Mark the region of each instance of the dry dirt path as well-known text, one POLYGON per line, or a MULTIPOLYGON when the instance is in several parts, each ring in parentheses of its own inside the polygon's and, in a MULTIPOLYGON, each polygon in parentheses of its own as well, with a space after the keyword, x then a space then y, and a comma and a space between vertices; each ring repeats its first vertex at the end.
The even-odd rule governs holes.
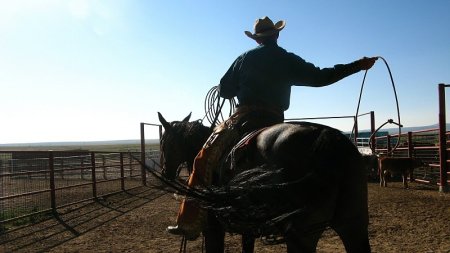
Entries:
MULTIPOLYGON (((50 252, 54 253, 69 252, 162 252, 167 253, 178 252, 180 245, 180 238, 165 233, 165 227, 174 223, 179 203, 169 195, 157 188, 151 187, 140 187, 128 192, 108 197, 97 202, 62 210, 58 219, 53 219, 16 230, 3 235, 0 241, 0 252, 50 252)), ((439 194, 436 190, 412 183, 409 190, 402 189, 401 183, 392 183, 389 188, 381 188, 375 183, 369 183, 370 237, 373 252, 416 252, 425 253, 450 252, 450 194, 439 194)), ((344 252, 342 244, 333 231, 327 231, 319 243, 318 252, 344 252)), ((285 245, 266 246, 258 239, 255 252, 266 253, 285 252, 285 245)), ((226 252, 239 252, 240 238, 234 235, 227 235, 226 252)), ((188 243, 188 252, 201 252, 202 239, 188 243)))

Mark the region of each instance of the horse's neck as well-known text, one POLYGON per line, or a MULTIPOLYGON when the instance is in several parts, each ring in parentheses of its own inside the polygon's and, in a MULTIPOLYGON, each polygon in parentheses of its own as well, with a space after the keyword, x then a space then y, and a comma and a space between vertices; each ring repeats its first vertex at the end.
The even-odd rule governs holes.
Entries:
POLYGON ((193 151, 191 152, 198 153, 212 132, 212 130, 208 127, 204 126, 204 125, 197 122, 192 122, 193 125, 188 126, 185 131, 186 132, 188 133, 185 140, 188 145, 192 150, 193 151), (195 125, 198 124, 200 125, 195 125))

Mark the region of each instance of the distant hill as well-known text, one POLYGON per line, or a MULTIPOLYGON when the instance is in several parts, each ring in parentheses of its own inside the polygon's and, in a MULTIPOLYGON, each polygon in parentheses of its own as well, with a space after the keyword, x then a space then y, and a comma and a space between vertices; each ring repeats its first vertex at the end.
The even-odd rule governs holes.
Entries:
MULTIPOLYGON (((95 141, 73 142, 47 142, 25 143, 16 143, 4 144, 0 144, 0 147, 34 147, 45 146, 49 147, 54 146, 92 146, 115 145, 133 145, 140 144, 140 140, 139 139, 135 139, 133 140, 121 140, 99 141, 95 141)), ((147 139, 145 144, 158 144, 160 140, 156 139, 147 139)))
MULTIPOLYGON (((435 129, 439 128, 439 126, 438 124, 435 124, 431 125, 424 126, 410 127, 402 127, 401 130, 402 133, 418 131, 433 129, 435 129)), ((395 128, 391 128, 381 129, 384 131, 388 131, 390 135, 391 134, 397 134, 398 132, 398 127, 393 127, 395 128)), ((449 130, 450 130, 450 125, 448 122, 446 125, 446 129, 449 130)), ((368 131, 367 129, 366 131, 368 131)))
MULTIPOLYGON (((73 147, 79 146, 77 147, 84 146, 94 146, 117 145, 136 145, 140 144, 140 139, 133 139, 131 140, 121 140, 99 141, 93 141, 71 142, 48 142, 26 143, 18 143, 0 144, 0 147, 39 147, 43 146, 50 147, 54 147, 52 146, 59 147, 64 146, 68 147, 75 146, 73 147)), ((412 127, 404 127, 401 129, 402 133, 432 129, 438 128, 438 123, 433 125, 422 126, 412 127)), ((398 133, 398 127, 391 128, 383 128, 379 131, 388 132, 390 134, 394 134, 398 133)), ((147 139, 145 144, 159 144, 159 139, 147 139)), ((360 132, 370 132, 369 128, 364 130, 360 130, 360 132)), ((447 129, 450 129, 450 122, 446 126, 447 129)))
MULTIPOLYGON (((438 124, 435 124, 431 125, 422 126, 410 127, 402 127, 401 130, 402 133, 413 132, 420 131, 424 130, 437 129, 439 128, 438 124)), ((397 128, 399 127, 393 127, 389 128, 384 128, 380 129, 378 133, 384 133, 384 135, 388 134, 390 135, 397 134, 399 129, 397 128)), ((360 133, 366 133, 370 132, 370 129, 362 129, 364 130, 359 130, 360 133)), ((450 131, 450 124, 449 122, 446 126, 447 130, 450 131)), ((352 132, 345 132, 343 133, 349 134, 352 132)))

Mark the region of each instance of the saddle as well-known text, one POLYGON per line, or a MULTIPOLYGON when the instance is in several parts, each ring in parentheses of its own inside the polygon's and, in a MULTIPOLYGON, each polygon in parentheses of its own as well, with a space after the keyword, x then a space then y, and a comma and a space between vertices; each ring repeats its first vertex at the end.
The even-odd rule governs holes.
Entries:
POLYGON ((256 141, 256 137, 264 130, 268 127, 263 127, 265 128, 258 129, 251 132, 243 137, 231 150, 228 155, 226 160, 230 160, 230 170, 237 170, 237 166, 238 164, 242 164, 244 159, 248 159, 248 155, 253 148, 255 148, 256 141))
MULTIPOLYGON (((228 131, 230 134, 225 134, 226 138, 230 138, 231 142, 225 141, 221 143, 226 144, 221 147, 221 152, 220 159, 218 159, 217 168, 219 168, 216 182, 221 182, 220 185, 228 181, 234 175, 253 166, 251 155, 255 147, 255 141, 257 136, 266 128, 275 124, 283 122, 283 114, 277 113, 267 109, 249 106, 239 106, 237 112, 233 115, 218 128, 217 129, 217 135, 222 131, 228 131)), ((213 137, 212 142, 215 141, 213 137)))
MULTIPOLYGON (((250 199, 264 198, 269 194, 275 193, 281 196, 286 196, 285 192, 290 188, 289 183, 282 186, 277 185, 280 179, 285 177, 285 170, 275 168, 270 165, 258 164, 259 159, 255 159, 256 141, 260 133, 271 126, 252 131, 241 138, 238 143, 232 146, 229 152, 226 152, 219 165, 220 185, 229 184, 235 186, 239 185, 241 187, 233 188, 225 188, 231 198, 237 201, 233 203, 240 207, 238 208, 219 208, 215 210, 219 216, 228 217, 228 221, 224 223, 227 228, 230 232, 251 234, 257 237, 261 237, 266 244, 277 244, 285 242, 283 232, 288 220, 295 216, 303 214, 306 211, 302 209, 289 210, 285 210, 286 203, 278 205, 265 205, 260 202, 252 203, 250 199), (268 187, 275 187, 273 192, 267 192, 268 187), (279 210, 283 214, 272 218, 279 210), (237 210, 245 210, 244 214, 235 212, 237 210), (260 184, 267 186, 260 188, 260 184), (255 198, 255 193, 259 196, 255 198), (245 202, 247 198, 250 202, 245 202), (261 194, 257 194, 258 190, 261 194)), ((268 198, 276 200, 275 203, 281 199, 273 196, 268 198)))
POLYGON ((253 153, 256 148, 256 138, 261 132, 268 127, 264 127, 250 132, 250 133, 244 135, 238 142, 238 143, 230 147, 226 148, 226 152, 224 152, 224 155, 219 163, 219 178, 221 183, 225 183, 235 175, 254 166, 253 153))

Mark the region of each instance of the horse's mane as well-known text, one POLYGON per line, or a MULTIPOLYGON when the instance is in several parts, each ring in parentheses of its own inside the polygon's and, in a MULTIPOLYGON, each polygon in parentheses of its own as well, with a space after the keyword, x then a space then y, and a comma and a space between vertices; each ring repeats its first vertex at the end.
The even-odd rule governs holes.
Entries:
POLYGON ((185 121, 177 121, 171 122, 171 129, 170 131, 174 138, 178 138, 186 143, 190 143, 192 147, 193 146, 197 146, 201 147, 206 140, 206 139, 212 132, 210 128, 203 125, 198 119, 197 121, 193 121, 189 122, 185 121))
POLYGON ((181 124, 185 125, 184 128, 185 128, 184 137, 188 139, 200 139, 205 138, 205 134, 207 138, 211 132, 210 128, 209 128, 205 126, 199 121, 193 121, 191 122, 182 122, 181 124))

